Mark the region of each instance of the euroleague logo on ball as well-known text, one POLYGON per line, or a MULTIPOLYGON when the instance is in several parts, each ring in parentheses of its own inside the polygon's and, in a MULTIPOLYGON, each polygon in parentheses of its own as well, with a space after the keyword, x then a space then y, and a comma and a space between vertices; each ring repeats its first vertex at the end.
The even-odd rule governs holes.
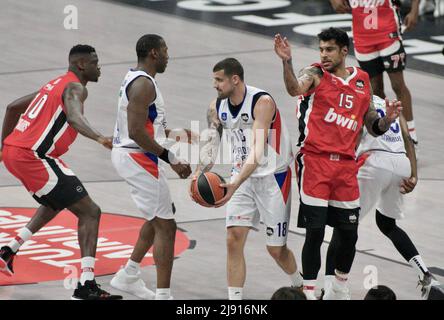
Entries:
MULTIPOLYGON (((80 276, 80 249, 77 237, 77 219, 70 211, 64 210, 58 214, 55 218, 38 232, 20 248, 14 261, 14 275, 10 278, 0 273, 0 286, 41 282, 47 281, 62 280, 70 276, 80 276), (71 272, 77 270, 78 274, 67 274, 67 270, 71 272)), ((138 237, 140 228, 145 223, 143 219, 107 213, 102 213, 97 244, 95 271, 96 276, 108 275, 116 273, 120 267, 126 263, 132 252, 138 237)), ((18 230, 26 225, 35 213, 36 208, 0 208, 0 247, 6 245, 15 237, 18 230)), ((175 258, 191 247, 191 242, 182 230, 177 230, 174 254, 175 258)), ((142 261, 141 266, 155 265, 151 249, 142 261)))

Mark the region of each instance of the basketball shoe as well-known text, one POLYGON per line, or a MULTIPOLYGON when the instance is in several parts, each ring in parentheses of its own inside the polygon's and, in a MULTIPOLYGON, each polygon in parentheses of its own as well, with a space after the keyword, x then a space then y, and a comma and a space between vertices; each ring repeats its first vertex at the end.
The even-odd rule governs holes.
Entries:
POLYGON ((95 280, 87 280, 84 285, 81 285, 79 281, 77 288, 74 292, 71 298, 73 300, 121 300, 123 296, 117 295, 113 295, 101 289, 95 280))
POLYGON ((10 247, 7 246, 3 246, 0 250, 0 272, 8 276, 12 276, 14 272, 13 271, 13 261, 16 254, 12 251, 10 247))
POLYGON ((129 293, 138 297, 145 300, 153 300, 155 297, 155 293, 147 288, 144 282, 140 277, 140 272, 135 275, 130 275, 126 272, 124 267, 117 272, 113 278, 110 283, 111 286, 119 290, 129 293))

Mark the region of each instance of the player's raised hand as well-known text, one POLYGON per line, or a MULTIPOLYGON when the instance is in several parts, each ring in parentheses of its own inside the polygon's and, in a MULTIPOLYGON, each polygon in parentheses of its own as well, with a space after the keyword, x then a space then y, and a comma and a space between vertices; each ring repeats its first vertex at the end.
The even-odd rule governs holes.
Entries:
POLYGON ((386 117, 389 122, 393 122, 394 121, 398 118, 401 113, 403 108, 402 107, 401 101, 396 100, 396 99, 391 102, 390 102, 388 98, 385 98, 386 108, 386 117))
POLYGON ((400 191, 403 195, 404 194, 412 192, 415 187, 417 183, 417 178, 415 177, 411 177, 407 179, 403 179, 400 186, 400 191))
POLYGON ((330 0, 332 6, 334 10, 338 13, 350 13, 351 11, 351 9, 349 5, 347 0, 330 0))
POLYGON ((112 143, 113 137, 99 137, 97 140, 98 143, 102 145, 106 148, 110 150, 112 149, 113 145, 112 143))
POLYGON ((291 59, 291 47, 286 37, 282 38, 283 37, 279 34, 275 34, 274 45, 274 49, 277 55, 283 60, 287 60, 291 59))

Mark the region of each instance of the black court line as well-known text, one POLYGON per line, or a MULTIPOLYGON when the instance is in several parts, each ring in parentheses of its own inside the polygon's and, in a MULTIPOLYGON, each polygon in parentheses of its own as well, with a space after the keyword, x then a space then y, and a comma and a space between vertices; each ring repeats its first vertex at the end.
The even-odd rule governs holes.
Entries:
MULTIPOLYGON (((188 56, 170 57, 170 60, 182 60, 204 58, 232 55, 235 54, 248 54, 253 53, 268 52, 273 50, 269 48, 267 49, 262 49, 248 50, 238 51, 224 52, 208 54, 192 55, 188 56)), ((45 72, 63 70, 67 69, 67 65, 63 67, 58 67, 38 69, 34 69, 13 71, 0 72, 0 76, 11 75, 18 75, 23 74, 45 72)), ((126 61, 103 63, 98 64, 102 67, 104 66, 125 65, 131 65, 136 63, 136 59, 130 61, 126 61)))

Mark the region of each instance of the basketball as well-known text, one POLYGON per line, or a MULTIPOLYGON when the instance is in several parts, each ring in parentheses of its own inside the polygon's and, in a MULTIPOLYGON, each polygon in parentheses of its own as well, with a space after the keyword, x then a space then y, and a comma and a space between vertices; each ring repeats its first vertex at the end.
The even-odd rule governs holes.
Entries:
POLYGON ((215 202, 223 198, 226 193, 226 189, 219 186, 221 183, 225 183, 225 179, 216 173, 212 172, 207 172, 199 175, 192 185, 192 195, 194 200, 201 205, 205 207, 213 207, 215 202))

